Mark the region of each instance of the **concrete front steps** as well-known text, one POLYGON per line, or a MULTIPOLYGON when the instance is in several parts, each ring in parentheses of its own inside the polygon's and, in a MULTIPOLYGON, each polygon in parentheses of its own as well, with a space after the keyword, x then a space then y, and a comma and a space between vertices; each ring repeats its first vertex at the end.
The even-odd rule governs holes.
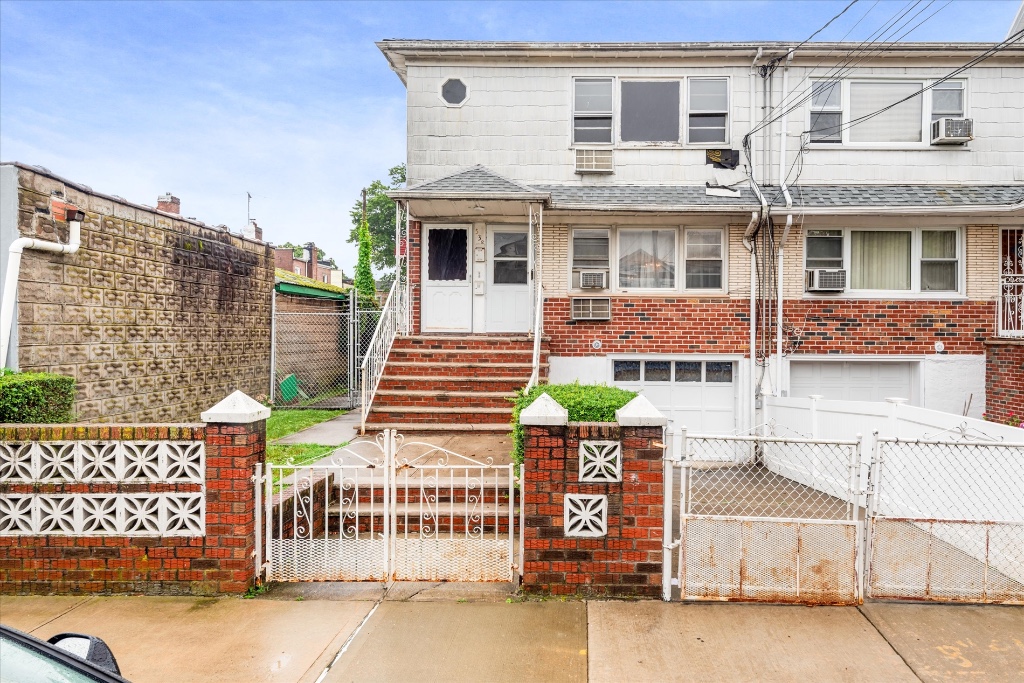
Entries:
MULTIPOLYGON (((524 336, 470 335, 421 335, 396 338, 367 419, 366 431, 378 431, 386 428, 407 432, 428 431, 506 433, 510 430, 512 407, 510 400, 517 390, 525 386, 532 371, 533 339, 524 336)), ((547 377, 547 356, 546 341, 542 340, 541 377, 547 377)))

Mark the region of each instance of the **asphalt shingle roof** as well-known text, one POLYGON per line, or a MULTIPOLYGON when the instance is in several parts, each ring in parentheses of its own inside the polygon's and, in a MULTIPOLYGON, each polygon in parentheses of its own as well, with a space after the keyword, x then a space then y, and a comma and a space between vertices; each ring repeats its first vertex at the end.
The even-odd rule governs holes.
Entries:
POLYGON ((515 182, 500 175, 481 165, 477 165, 448 176, 422 183, 414 187, 408 188, 410 192, 426 192, 449 193, 516 194, 520 193, 529 194, 535 194, 537 190, 515 182))

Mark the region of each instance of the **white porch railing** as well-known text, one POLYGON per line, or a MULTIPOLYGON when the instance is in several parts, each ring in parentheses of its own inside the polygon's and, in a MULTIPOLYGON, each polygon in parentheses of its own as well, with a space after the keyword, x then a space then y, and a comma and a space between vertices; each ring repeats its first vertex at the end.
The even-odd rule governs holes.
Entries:
POLYGON ((406 287, 402 278, 395 278, 381 313, 379 321, 367 349, 360 368, 361 388, 361 430, 365 432, 366 420, 395 338, 398 334, 406 331, 407 313, 406 287))
MULTIPOLYGON (((532 329, 534 337, 531 374, 525 389, 527 392, 538 384, 539 380, 543 327, 543 309, 544 303, 543 288, 542 265, 543 235, 543 206, 538 208, 536 224, 536 238, 533 242, 533 265, 535 298, 534 305, 534 320, 532 329)), ((530 235, 534 235, 535 222, 532 204, 529 213, 530 235)))

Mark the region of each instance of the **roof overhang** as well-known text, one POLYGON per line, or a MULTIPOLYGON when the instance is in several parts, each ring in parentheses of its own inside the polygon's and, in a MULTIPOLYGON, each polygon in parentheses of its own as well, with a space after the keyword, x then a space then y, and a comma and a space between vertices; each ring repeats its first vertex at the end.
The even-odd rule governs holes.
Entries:
POLYGON ((280 293, 314 298, 329 299, 343 301, 348 299, 347 294, 320 289, 281 281, 276 281, 274 289, 280 293))

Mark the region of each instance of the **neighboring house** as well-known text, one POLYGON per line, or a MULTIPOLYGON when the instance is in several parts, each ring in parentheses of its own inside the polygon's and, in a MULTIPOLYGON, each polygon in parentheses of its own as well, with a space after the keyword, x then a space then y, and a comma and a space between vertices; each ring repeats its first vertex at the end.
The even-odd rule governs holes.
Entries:
POLYGON ((295 257, 293 248, 287 247, 278 247, 274 248, 275 267, 327 284, 340 284, 333 281, 333 275, 334 265, 329 261, 311 259, 310 254, 316 252, 316 245, 308 242, 302 249, 302 258, 295 257))
POLYGON ((461 391, 498 394, 509 387, 472 385, 455 346, 473 348, 475 336, 526 336, 540 321, 550 381, 604 382, 642 391, 678 425, 705 432, 743 431, 756 424, 757 397, 768 394, 873 400, 902 396, 915 405, 978 416, 985 410, 986 346, 1024 336, 1024 47, 1020 42, 945 81, 944 77, 992 44, 890 43, 841 67, 854 45, 766 43, 506 43, 386 40, 378 45, 408 90, 408 188, 389 193, 408 211, 408 284, 412 336, 397 340, 369 420, 374 426, 443 419, 497 425, 508 417, 495 401, 490 418, 437 411, 461 391), (450 372, 451 379, 403 383, 431 363, 450 372), (425 398, 420 415, 399 410, 425 398), (412 351, 432 347, 433 358, 412 351))

